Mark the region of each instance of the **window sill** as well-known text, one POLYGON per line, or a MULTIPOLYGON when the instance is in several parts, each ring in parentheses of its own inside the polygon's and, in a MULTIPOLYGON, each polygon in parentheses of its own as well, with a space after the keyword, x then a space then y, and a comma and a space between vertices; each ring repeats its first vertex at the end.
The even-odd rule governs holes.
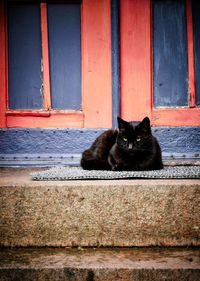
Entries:
POLYGON ((41 110, 8 110, 6 113, 7 116, 33 116, 44 117, 48 117, 52 115, 83 115, 83 112, 79 110, 75 111, 75 110, 41 110))
POLYGON ((200 108, 196 107, 197 108, 171 108, 163 109, 161 108, 157 109, 153 109, 152 114, 152 121, 153 125, 158 126, 200 126, 200 108))
POLYGON ((56 127, 64 128, 68 127, 69 128, 83 128, 84 122, 84 115, 82 111, 52 111, 43 111, 37 110, 33 111, 21 110, 9 110, 6 112, 7 118, 7 127, 10 128, 14 127, 23 128, 58 128, 56 127))

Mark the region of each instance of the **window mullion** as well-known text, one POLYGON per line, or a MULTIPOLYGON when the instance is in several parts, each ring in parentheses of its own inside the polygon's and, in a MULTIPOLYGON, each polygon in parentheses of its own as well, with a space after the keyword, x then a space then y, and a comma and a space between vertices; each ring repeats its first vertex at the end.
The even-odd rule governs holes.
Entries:
POLYGON ((192 1, 190 0, 186 0, 186 8, 187 28, 187 34, 188 54, 188 104, 190 108, 192 108, 196 106, 195 84, 194 64, 194 46, 193 29, 192 10, 192 1))
POLYGON ((48 39, 48 29, 47 10, 47 4, 45 3, 41 3, 40 5, 41 19, 41 31, 42 51, 41 68, 42 78, 41 76, 42 82, 42 87, 41 89, 43 97, 44 107, 45 110, 50 110, 51 108, 51 101, 50 90, 49 63, 49 58, 48 39))
POLYGON ((5 27, 6 29, 5 22, 5 16, 4 12, 5 6, 4 1, 1 1, 0 4, 0 44, 1 48, 0 57, 0 128, 2 128, 6 127, 6 119, 5 115, 6 107, 6 97, 7 99, 6 92, 6 58, 6 44, 5 27))

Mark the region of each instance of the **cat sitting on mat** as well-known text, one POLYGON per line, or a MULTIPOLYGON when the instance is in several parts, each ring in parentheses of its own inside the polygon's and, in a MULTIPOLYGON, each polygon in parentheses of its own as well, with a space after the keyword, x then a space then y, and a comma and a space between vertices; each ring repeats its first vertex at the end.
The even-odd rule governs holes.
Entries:
POLYGON ((140 122, 128 122, 118 117, 118 129, 114 130, 108 130, 101 134, 94 142, 89 149, 85 150, 82 155, 81 163, 82 169, 93 170, 107 170, 120 171, 127 170, 131 171, 148 170, 155 170, 162 169, 163 167, 161 151, 159 144, 156 138, 151 133, 150 121, 148 117, 146 117, 140 122))

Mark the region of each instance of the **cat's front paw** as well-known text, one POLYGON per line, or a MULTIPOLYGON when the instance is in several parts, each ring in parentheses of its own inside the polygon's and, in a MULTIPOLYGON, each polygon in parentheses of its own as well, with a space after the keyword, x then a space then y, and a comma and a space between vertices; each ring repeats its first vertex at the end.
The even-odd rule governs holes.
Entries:
POLYGON ((116 165, 112 166, 112 170, 115 171, 122 171, 122 165, 120 164, 114 164, 116 165))

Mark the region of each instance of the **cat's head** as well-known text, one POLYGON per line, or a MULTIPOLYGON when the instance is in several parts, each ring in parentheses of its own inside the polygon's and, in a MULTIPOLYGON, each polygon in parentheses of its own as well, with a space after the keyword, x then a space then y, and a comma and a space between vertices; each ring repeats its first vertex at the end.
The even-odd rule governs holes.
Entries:
POLYGON ((131 121, 133 122, 128 122, 119 117, 117 118, 118 122, 118 129, 117 144, 119 148, 130 153, 133 153, 137 151, 146 151, 150 149, 151 148, 152 138, 150 123, 149 117, 145 117, 141 122, 137 122, 131 121))

